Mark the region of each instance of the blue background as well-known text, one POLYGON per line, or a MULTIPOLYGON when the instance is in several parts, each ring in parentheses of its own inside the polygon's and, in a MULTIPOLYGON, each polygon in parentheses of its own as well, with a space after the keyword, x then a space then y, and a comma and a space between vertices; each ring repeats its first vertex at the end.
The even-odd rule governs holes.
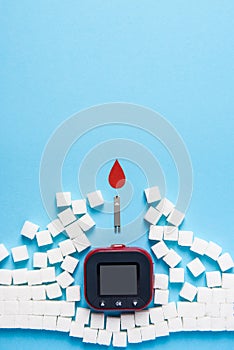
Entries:
MULTIPOLYGON (((47 141, 56 127, 72 114, 96 104, 124 101, 143 105, 154 109, 166 117, 180 133, 190 152, 194 171, 194 187, 192 201, 186 217, 184 228, 190 228, 200 237, 218 242, 225 251, 233 252, 233 204, 234 186, 233 182, 234 110, 233 88, 234 80, 234 28, 233 23, 234 1, 187 1, 183 0, 167 1, 71 1, 4 1, 0 0, 0 98, 1 126, 0 130, 1 148, 0 188, 1 192, 0 210, 1 222, 0 240, 9 248, 23 243, 19 233, 25 218, 37 222, 43 227, 49 222, 41 200, 38 180, 41 155, 47 141)), ((19 348, 30 349, 44 347, 70 349, 87 347, 78 340, 70 339, 67 335, 50 332, 10 330, 0 330, 0 350, 11 349, 17 344, 19 348)), ((215 349, 229 349, 233 340, 233 332, 205 333, 176 333, 169 337, 129 348, 160 348, 174 349, 189 344, 190 349, 206 349, 210 345, 215 349)), ((75 185, 69 186, 76 176, 78 165, 73 157, 75 172, 64 175, 64 189, 75 191, 75 185)), ((9 258, 0 267, 14 267, 9 258)), ((147 247, 147 240, 144 236, 137 244, 147 247)), ((170 165, 166 177, 169 184, 172 180, 170 165)), ((173 188, 169 188, 168 197, 174 200, 173 188)), ((77 273, 77 282, 81 281, 81 276, 77 273)), ((81 263, 78 272, 83 272, 81 263)), ((37 246, 31 245, 31 252, 37 246)), ((185 260, 192 257, 185 254, 185 260)), ((208 268, 214 268, 208 261, 208 268)), ((204 275, 198 282, 203 283, 204 275)))

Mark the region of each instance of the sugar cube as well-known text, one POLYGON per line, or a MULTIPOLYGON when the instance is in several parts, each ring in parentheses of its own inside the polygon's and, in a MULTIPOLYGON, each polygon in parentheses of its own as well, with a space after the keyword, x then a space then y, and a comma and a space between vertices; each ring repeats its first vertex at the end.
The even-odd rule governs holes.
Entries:
POLYGON ((107 316, 106 319, 106 329, 112 332, 116 332, 120 331, 120 317, 112 316, 107 316))
POLYGON ((75 270, 79 262, 79 260, 75 258, 68 255, 67 255, 61 265, 61 268, 66 271, 72 274, 75 270))
POLYGON ((141 329, 139 326, 138 328, 134 328, 130 329, 127 330, 128 339, 128 343, 141 343, 142 341, 141 333, 141 329))
POLYGON ((109 331, 105 329, 101 329, 98 331, 97 342, 99 345, 103 345, 110 346, 112 337, 112 332, 109 331))
POLYGON ((56 201, 57 207, 66 207, 71 205, 71 193, 69 192, 60 192, 56 193, 56 201))
POLYGON ((91 244, 86 235, 82 233, 83 234, 79 234, 79 236, 77 236, 74 240, 73 238, 73 243, 78 253, 79 253, 88 248, 92 245, 91 244))
POLYGON ((64 227, 70 224, 75 221, 76 221, 76 218, 71 209, 72 208, 68 208, 58 214, 58 216, 64 227))
POLYGON ((150 326, 145 326, 140 328, 141 332, 141 337, 142 341, 154 340, 156 337, 155 330, 155 326, 153 325, 148 325, 150 326))
POLYGON ((168 275, 164 274, 154 274, 154 288, 161 289, 168 289, 168 275))
POLYGON ((156 324, 158 322, 164 321, 164 317, 163 310, 161 306, 160 307, 158 306, 159 307, 154 307, 149 309, 150 315, 150 320, 152 324, 156 324))
POLYGON ((157 243, 151 247, 151 248, 153 252, 157 258, 158 259, 162 258, 163 257, 169 252, 169 248, 167 246, 164 242, 165 241, 161 241, 157 243))
POLYGON ((36 268, 46 268, 47 266, 47 262, 48 256, 47 258, 47 253, 41 252, 35 252, 33 255, 33 267, 36 268))
POLYGON ((84 329, 84 325, 83 325, 77 322, 73 321, 71 323, 70 330, 70 334, 68 334, 72 337, 83 338, 84 329))
POLYGON ((29 328, 32 329, 39 329, 39 330, 43 329, 43 316, 31 315, 28 316, 29 322, 29 328))
POLYGON ((58 298, 62 296, 62 292, 60 287, 58 283, 54 282, 56 283, 52 283, 46 286, 46 292, 49 299, 53 299, 58 298))
POLYGON ((164 319, 168 320, 169 319, 174 318, 178 316, 176 304, 175 302, 171 302, 166 305, 163 305, 162 308, 164 316, 164 319))
POLYGON ((75 253, 76 251, 75 247, 71 239, 67 239, 60 242, 59 241, 59 246, 63 255, 63 256, 67 256, 67 255, 75 253))
POLYGON ((197 288, 193 285, 187 282, 185 282, 179 294, 181 297, 190 301, 194 301, 193 300, 195 297, 197 293, 197 288))
POLYGON ((0 244, 0 262, 4 260, 5 258, 9 256, 9 253, 4 244, 0 244))
POLYGON ((28 285, 37 285, 42 284, 42 278, 40 270, 28 270, 26 273, 26 274, 28 285))
POLYGON ((121 323, 121 330, 131 329, 135 327, 135 315, 132 313, 126 314, 124 313, 120 315, 121 323))
POLYGON ((174 208, 171 212, 167 218, 167 222, 168 222, 173 225, 176 226, 180 226, 180 225, 184 219, 185 215, 185 214, 179 211, 178 209, 174 208))
POLYGON ((155 289, 154 300, 154 304, 163 305, 167 304, 168 303, 169 295, 169 290, 159 290, 155 289))
POLYGON ((230 288, 232 289, 226 289, 226 300, 228 303, 233 302, 234 302, 234 288, 230 288))
POLYGON ((27 283, 27 268, 21 268, 23 269, 18 269, 12 270, 13 284, 18 285, 27 283))
POLYGON ((182 259, 173 249, 170 249, 168 253, 163 257, 163 261, 168 265, 169 265, 169 267, 173 268, 179 264, 182 259))
POLYGON ((173 226, 164 226, 164 237, 163 237, 165 241, 177 241, 178 239, 178 228, 173 226))
POLYGON ((30 328, 29 327, 29 322, 28 315, 16 315, 15 318, 15 328, 26 329, 30 328))
POLYGON ((0 269, 0 286, 1 284, 4 285, 11 285, 12 281, 12 271, 7 269, 0 269))
POLYGON ((61 313, 61 301, 47 300, 45 301, 44 302, 44 314, 48 316, 59 316, 61 313))
POLYGON ((23 226, 21 230, 21 235, 28 238, 32 240, 33 238, 34 240, 35 235, 39 228, 39 226, 29 221, 25 221, 23 226))
POLYGON ((75 316, 75 302, 62 301, 60 302, 61 304, 60 315, 64 317, 71 317, 75 316))
POLYGON ((98 191, 92 192, 87 194, 88 201, 91 208, 94 208, 104 204, 104 200, 102 194, 100 190, 96 190, 98 191))
POLYGON ((211 302, 212 298, 212 289, 205 287, 198 287, 197 297, 197 301, 202 303, 206 303, 211 302))
POLYGON ((183 330, 186 331, 196 331, 197 329, 197 322, 196 318, 186 317, 184 317, 183 320, 183 330))
POLYGON ((206 282, 208 287, 217 287, 221 286, 222 283, 221 278, 221 273, 218 271, 214 271, 210 272, 206 272, 206 282))
POLYGON ((31 299, 31 287, 29 286, 19 286, 18 288, 17 295, 17 299, 20 301, 27 301, 31 299))
POLYGON ((84 233, 83 232, 81 228, 78 223, 78 220, 76 220, 76 221, 72 223, 67 226, 66 226, 65 230, 67 234, 70 239, 74 239, 80 235, 84 233))
POLYGON ((44 316, 43 319, 43 328, 44 330, 48 330, 55 331, 57 327, 57 317, 55 316, 44 316))
POLYGON ((72 203, 72 209, 74 214, 76 215, 80 215, 88 213, 87 212, 86 201, 85 199, 81 199, 79 200, 73 200, 72 203))
POLYGON ((55 264, 63 261, 63 256, 60 248, 54 248, 47 251, 47 253, 48 259, 50 264, 55 264))
POLYGON ((15 247, 11 249, 13 260, 14 262, 18 262, 27 260, 29 259, 29 255, 28 252, 27 247, 26 245, 22 245, 22 246, 15 247))
POLYGON ((114 332, 113 335, 113 346, 116 347, 126 347, 127 345, 127 332, 125 331, 117 331, 119 332, 114 332))
POLYGON ((230 269, 234 267, 234 263, 232 258, 229 253, 226 253, 222 254, 222 255, 218 257, 217 261, 222 272, 223 272, 230 269))
POLYGON ((91 314, 90 323, 90 328, 95 329, 104 329, 104 324, 105 318, 104 313, 96 313, 92 312, 91 314))
POLYGON ((45 231, 40 231, 36 233, 36 238, 38 246, 40 247, 52 244, 53 242, 50 232, 47 230, 43 230, 45 231))
POLYGON ((201 317, 197 318, 197 330, 202 331, 210 331, 211 329, 211 318, 207 316, 203 317, 201 317))
POLYGON ((149 240, 153 240, 160 241, 163 239, 163 226, 160 226, 150 225, 149 236, 149 240))
POLYGON ((222 273, 222 288, 234 288, 234 274, 228 273, 222 273))
POLYGON ((169 330, 167 321, 162 321, 164 322, 157 322, 159 323, 155 324, 155 328, 156 338, 159 337, 164 336, 168 336, 169 334, 169 330))
POLYGON ((162 216, 163 214, 166 218, 169 215, 174 208, 174 204, 169 200, 167 198, 163 198, 156 207, 156 209, 162 213, 162 216))
POLYGON ((76 322, 77 322, 82 325, 88 325, 89 323, 90 313, 90 309, 79 307, 78 306, 76 313, 76 322))
POLYGON ((151 206, 150 206, 146 213, 144 217, 144 220, 148 222, 153 225, 156 225, 157 223, 160 219, 162 215, 158 210, 151 206))
POLYGON ((83 342, 86 343, 96 344, 97 340, 97 338, 98 330, 89 328, 90 327, 85 327, 84 329, 83 338, 83 342))
POLYGON ((63 289, 68 287, 69 286, 74 282, 74 278, 66 271, 65 271, 61 273, 56 277, 56 279, 58 283, 63 289))
POLYGON ((199 258, 196 258, 194 259, 187 264, 187 267, 190 271, 194 277, 197 277, 202 274, 205 270, 205 266, 204 266, 199 258))
POLYGON ((147 202, 148 203, 150 204, 151 203, 157 202, 161 200, 161 196, 160 191, 158 186, 155 186, 148 188, 144 190, 147 202))
POLYGON ((216 303, 212 303, 210 302, 205 304, 205 315, 211 317, 220 317, 220 304, 216 303))
POLYGON ((52 237, 56 237, 57 236, 64 231, 64 227, 59 219, 56 219, 54 220, 47 225, 47 229, 48 229, 52 236, 52 237))
POLYGON ((46 299, 46 295, 45 286, 41 285, 37 286, 33 286, 31 287, 31 291, 32 299, 35 300, 44 300, 46 299))
POLYGON ((168 319, 168 326, 170 334, 172 332, 178 332, 182 331, 183 327, 182 321, 181 317, 174 317, 176 318, 172 318, 168 319))
POLYGON ((69 332, 70 330, 72 320, 71 318, 63 317, 59 316, 57 319, 57 329, 55 330, 59 331, 64 332, 69 332))
POLYGON ((213 317, 215 318, 211 318, 211 330, 214 331, 224 331, 226 326, 225 325, 225 318, 219 317, 213 317))
POLYGON ((217 303, 225 303, 226 299, 226 290, 222 288, 212 288, 212 302, 217 303))
POLYGON ((148 326, 149 324, 149 310, 144 310, 140 311, 136 311, 135 314, 135 322, 136 326, 148 326))
POLYGON ((40 270, 41 274, 41 277, 42 283, 54 282, 56 277, 55 276, 55 268, 53 267, 46 267, 48 268, 44 268, 40 270))
POLYGON ((211 241, 208 244, 208 245, 205 251, 205 255, 216 261, 218 258, 222 251, 222 247, 211 241))
POLYGON ((179 230, 178 237, 178 243, 180 246, 191 247, 193 242, 193 232, 191 231, 179 230))
POLYGON ((184 283, 184 268, 170 268, 169 271, 169 275, 170 283, 184 283))
POLYGON ((84 215, 77 221, 82 230, 86 232, 86 231, 90 230, 94 225, 95 227, 95 223, 94 221, 88 213, 84 215))
POLYGON ((33 302, 30 300, 26 300, 24 301, 20 301, 18 304, 18 314, 21 315, 29 315, 33 313, 33 302))
POLYGON ((204 255, 206 250, 208 246, 208 242, 202 239, 195 237, 192 245, 190 249, 192 251, 198 254, 203 255, 204 255))

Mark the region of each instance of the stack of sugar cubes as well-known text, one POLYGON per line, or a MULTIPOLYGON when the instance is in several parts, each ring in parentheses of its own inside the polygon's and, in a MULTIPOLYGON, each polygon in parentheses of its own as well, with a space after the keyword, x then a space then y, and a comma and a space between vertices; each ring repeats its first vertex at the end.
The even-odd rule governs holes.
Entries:
MULTIPOLYGON (((51 246, 46 252, 38 251, 33 254, 33 271, 26 268, 12 270, 0 269, 0 328, 17 328, 40 329, 65 332, 74 338, 80 338, 83 342, 108 346, 125 347, 131 343, 139 343, 160 337, 167 336, 171 333, 183 331, 234 331, 233 307, 234 297, 234 275, 231 271, 234 265, 230 254, 222 252, 222 248, 214 242, 209 242, 194 236, 193 232, 178 229, 184 220, 184 214, 176 208, 173 203, 166 198, 162 198, 158 186, 145 189, 146 200, 149 206, 143 219, 149 224, 149 241, 154 243, 151 247, 156 271, 161 263, 167 273, 154 273, 154 306, 146 310, 126 313, 118 313, 114 315, 106 313, 94 312, 87 308, 76 306, 81 299, 80 286, 75 284, 73 275, 80 261, 75 256, 91 246, 87 236, 88 231, 96 224, 88 213, 85 199, 72 200, 69 192, 56 193, 57 207, 61 210, 57 218, 47 225, 45 230, 39 232, 39 226, 26 221, 22 229, 21 234, 31 240, 36 239, 39 248, 51 246), (195 257, 187 265, 187 270, 182 266, 182 258, 175 248, 176 243, 179 249, 189 249, 195 257), (205 274, 206 286, 198 287, 185 280, 187 271, 194 280, 205 274), (181 285, 177 301, 170 300, 169 285, 181 285), (201 260, 207 258, 214 262, 214 271, 206 271, 205 263, 201 260), (61 240, 56 247, 52 247, 53 239, 62 233, 65 239, 61 240), (56 275, 56 268, 59 264, 62 272, 56 275), (158 225, 163 219, 166 225, 158 225), (65 294, 66 300, 60 299, 65 294), (170 248, 172 242, 174 246, 170 248)), ((11 249, 12 257, 15 263, 28 260, 29 256, 26 244, 11 249)), ((100 190, 87 194, 88 204, 92 209, 105 203, 100 190)), ((4 260, 10 255, 5 246, 0 244, 0 261, 4 260)))

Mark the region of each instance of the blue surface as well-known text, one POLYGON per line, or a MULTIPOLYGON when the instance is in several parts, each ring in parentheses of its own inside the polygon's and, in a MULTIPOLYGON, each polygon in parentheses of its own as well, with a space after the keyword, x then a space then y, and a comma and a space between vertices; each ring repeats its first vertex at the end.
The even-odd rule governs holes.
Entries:
MULTIPOLYGON (((1 160, 1 201, 0 205, 1 221, 0 241, 9 248, 23 243, 19 233, 25 218, 37 222, 43 227, 49 222, 41 200, 38 177, 41 157, 45 146, 53 131, 67 118, 78 111, 96 104, 124 101, 144 105, 161 113, 174 125, 186 144, 192 160, 194 175, 193 197, 183 227, 192 229, 198 237, 218 242, 225 251, 234 252, 232 228, 234 186, 233 179, 233 149, 234 143, 233 124, 234 102, 233 98, 234 68, 233 21, 234 1, 150 1, 55 1, 0 1, 0 70, 1 146, 0 150, 1 160)), ((85 347, 80 341, 71 339, 65 334, 34 331, 0 330, 0 350, 11 349, 17 344, 19 348, 34 349, 39 347, 71 349, 85 347)), ((215 333, 188 333, 174 334, 169 337, 129 348, 160 348, 175 349, 188 344, 191 350, 199 348, 206 349, 210 345, 215 349, 232 349, 233 332, 215 333)), ((154 155, 160 161, 168 186, 166 195, 174 201, 177 191, 174 181, 175 169, 164 149, 154 147, 154 155)), ((72 149, 63 168, 63 189, 72 191, 78 198, 77 181, 78 158, 72 149)), ((132 137, 150 148, 153 144, 147 135, 133 133, 132 137)), ((140 176, 133 181, 139 190, 144 188, 144 179, 140 176)), ((106 178, 97 178, 97 184, 107 192, 106 178)), ((134 244, 147 247, 148 241, 144 236, 134 244)), ((76 274, 77 283, 82 281, 82 263, 76 274)), ((10 258, 0 266, 14 268, 10 258)), ((94 139, 91 134, 85 146, 87 150, 94 139)), ((192 257, 184 251, 185 262, 192 257)), ((37 248, 34 242, 30 247, 31 253, 37 248)), ((211 270, 215 266, 208 262, 206 266, 211 270)), ((160 265, 157 271, 164 271, 165 267, 160 265)), ((103 131, 103 140, 110 135, 103 131)), ((104 215, 101 225, 106 225, 106 219, 104 215)), ((113 126, 111 133, 115 134, 116 130, 113 126)), ((133 204, 131 216, 135 209, 133 204)), ((90 349, 95 347, 84 345, 90 349)), ((203 283, 203 278, 198 283, 203 283)))

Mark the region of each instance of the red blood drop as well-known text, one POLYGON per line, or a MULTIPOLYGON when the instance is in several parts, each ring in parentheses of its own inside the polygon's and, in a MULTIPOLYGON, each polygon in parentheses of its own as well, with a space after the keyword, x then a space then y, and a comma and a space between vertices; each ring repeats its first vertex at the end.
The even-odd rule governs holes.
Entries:
POLYGON ((118 160, 116 160, 109 174, 108 180, 109 180, 110 185, 114 188, 120 188, 124 186, 126 179, 124 172, 118 160))

